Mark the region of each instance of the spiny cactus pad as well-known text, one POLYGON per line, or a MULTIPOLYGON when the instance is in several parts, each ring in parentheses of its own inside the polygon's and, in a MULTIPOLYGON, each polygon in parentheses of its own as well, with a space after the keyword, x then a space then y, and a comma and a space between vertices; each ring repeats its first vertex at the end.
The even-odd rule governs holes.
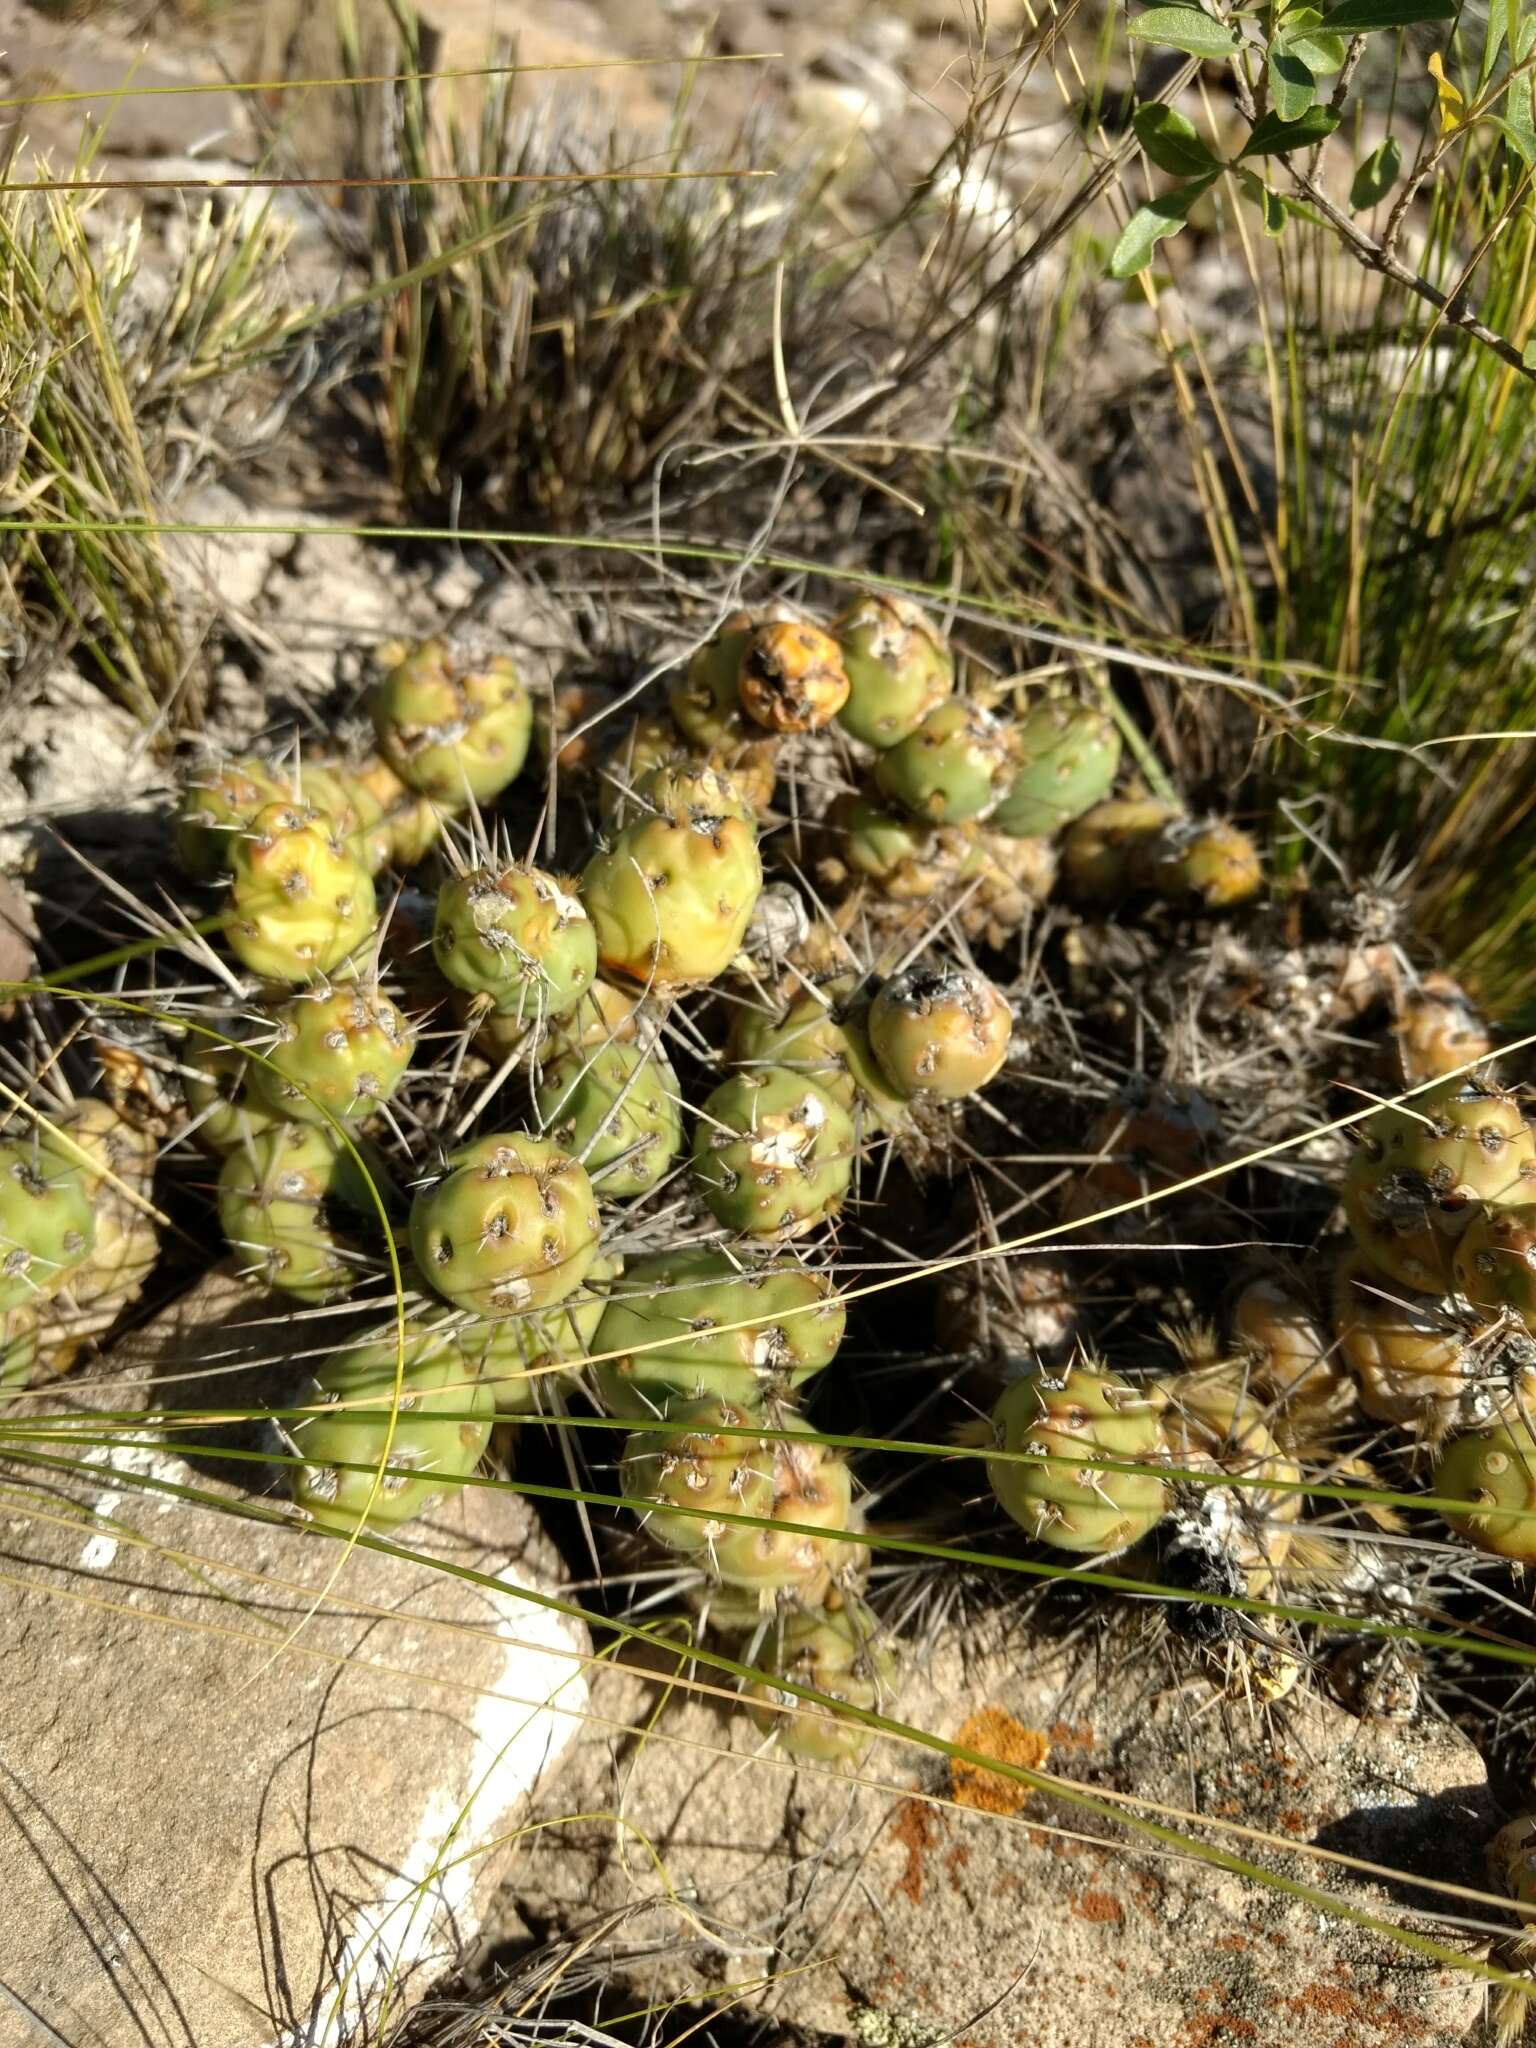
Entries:
POLYGON ((617 1040, 603 1048, 564 1054, 545 1066, 535 1096, 541 1124, 557 1143, 583 1162, 603 1199, 625 1199, 645 1194, 664 1177, 684 1147, 679 1079, 659 1049, 617 1040))
POLYGON ((1031 1537, 1054 1548, 1103 1556, 1116 1554, 1147 1534, 1167 1509, 1167 1485, 1155 1467, 1166 1461, 1158 1401, 1113 1373, 1078 1365, 1057 1376, 1039 1371, 1013 1383, 1003 1392, 992 1417, 996 1448, 1023 1457, 988 1461, 988 1477, 1000 1505, 1031 1537), (1105 1470, 1103 1459, 1148 1467, 1137 1471, 1105 1470))
POLYGON ((693 1170, 707 1202, 720 1223, 742 1235, 766 1238, 789 1237, 808 1230, 838 1213, 850 1183, 856 1147, 853 1117, 840 1103, 815 1083, 787 1069, 768 1067, 733 1076, 714 1090, 702 1106, 693 1146, 693 1170))
POLYGON ((95 1223, 85 1175, 39 1142, 20 1139, 0 1143, 0 1313, 31 1307, 59 1289, 90 1255, 95 1241, 95 1223))
POLYGON ((287 1120, 322 1123, 333 1117, 348 1123, 369 1116, 394 1095, 411 1061, 416 1035, 406 1015, 376 983, 341 982, 328 989, 302 994, 281 1005, 272 1016, 277 1039, 267 1055, 267 1065, 253 1068, 257 1091, 276 1114, 287 1120))
POLYGON ((911 733, 879 756, 874 777, 881 793, 919 818, 934 824, 951 824, 988 815, 1007 792, 1018 762, 1013 727, 992 709, 975 701, 951 698, 929 713, 911 733))
POLYGON ((716 1396, 737 1406, 754 1407, 792 1394, 833 1359, 844 1334, 845 1311, 828 1276, 786 1259, 748 1265, 715 1248, 697 1247, 635 1260, 611 1295, 593 1348, 603 1356, 594 1373, 604 1405, 615 1414, 658 1414, 669 1400, 716 1396))
POLYGON ((445 979, 465 993, 488 1000, 497 1012, 531 1022, 564 1015, 590 987, 596 975, 597 936, 572 880, 532 867, 511 866, 496 869, 480 867, 446 880, 437 898, 432 943, 434 957, 445 979))
POLYGON ((343 1297, 357 1285, 364 1272, 348 1238, 338 1231, 333 1204, 342 1203, 361 1209, 366 1199, 354 1166, 328 1131, 312 1124, 282 1123, 231 1149, 220 1173, 218 1192, 220 1224, 239 1264, 268 1285, 312 1304, 343 1297))
POLYGON ((636 790, 637 814, 587 864, 580 882, 581 898, 596 930, 600 961, 606 973, 650 986, 669 988, 710 981, 725 971, 738 951, 763 881, 752 813, 728 780, 712 770, 681 771, 664 767, 643 778, 636 790))
POLYGON ((443 640, 429 640, 412 650, 377 685, 371 708, 382 757, 408 787, 450 810, 491 800, 519 774, 528 753, 532 729, 532 702, 511 659, 501 655, 478 661, 458 654, 443 640))
POLYGON ((314 1522, 349 1533, 360 1527, 392 1528, 424 1512, 473 1472, 486 1447, 494 1414, 491 1392, 459 1349, 442 1335, 406 1324, 403 1346, 395 1328, 387 1325, 360 1342, 339 1348, 324 1360, 298 1406, 320 1405, 325 1411, 290 1423, 291 1438, 302 1463, 292 1471, 293 1500, 314 1522))
POLYGON ((600 1230, 596 1201, 586 1170, 552 1143, 520 1132, 488 1136, 450 1155, 442 1178, 417 1191, 408 1221, 411 1250, 423 1277, 444 1299, 476 1316, 489 1318, 554 1306, 579 1288, 597 1255, 600 1230))
POLYGON ((336 969, 373 933, 378 919, 373 879, 340 839, 330 818, 306 806, 277 802, 260 809, 234 837, 229 859, 231 882, 227 943, 245 967, 265 980, 286 983, 305 982, 336 969))
POLYGON ((853 737, 879 749, 893 746, 917 728, 954 690, 954 662, 947 644, 922 609, 905 598, 869 593, 855 600, 838 618, 833 629, 841 648, 850 690, 837 720, 853 737))
POLYGON ((1007 1056, 1014 1021, 1008 1003, 986 977, 975 970, 916 966, 886 981, 873 998, 868 1015, 869 1042, 892 1090, 907 1098, 921 1091, 955 1100, 975 1093, 997 1074, 1007 1056))
POLYGON ((998 832, 1020 837, 1054 836, 1109 795, 1119 764, 1121 748, 1119 732, 1110 716, 1094 707, 1059 699, 1046 699, 1028 712, 1015 729, 1020 766, 990 822, 998 832))

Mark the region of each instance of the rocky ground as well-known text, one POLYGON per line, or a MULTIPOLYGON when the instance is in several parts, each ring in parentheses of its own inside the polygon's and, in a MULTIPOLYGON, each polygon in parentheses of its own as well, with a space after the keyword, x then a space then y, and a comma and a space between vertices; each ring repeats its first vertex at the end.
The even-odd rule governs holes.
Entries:
MULTIPOLYGON (((857 1785, 761 1754, 741 1718, 666 1688, 664 1671, 585 1666, 583 1632, 558 1612, 580 1558, 560 1552, 530 1506, 474 1489, 429 1527, 427 1547, 470 1573, 456 1580, 366 1549, 348 1553, 178 1499, 191 1467, 146 1434, 142 1446, 101 1452, 93 1481, 50 1480, 48 1511, 7 1516, 0 1484, 0 1767, 5 1779, 0 2048, 41 2040, 34 2013, 78 2048, 137 2042, 204 2048, 337 2039, 364 1995, 414 1999, 468 1960, 479 1992, 536 1943, 603 1938, 629 2003, 723 1996, 769 2016, 764 2038, 991 2048, 1406 2048, 1480 2038, 1482 1988, 1434 1959, 1405 1956, 1361 1921, 1415 1905, 1438 1934, 1445 1903, 1412 1888, 1415 1875, 1482 1888, 1481 1846, 1499 1817, 1472 1744, 1429 1710, 1361 1719, 1318 1697, 1239 1705, 1178 1674, 1125 1625, 1113 1651, 1025 1639, 993 1620, 936 1623, 904 1680, 902 1713, 918 1726, 1033 1765, 1178 1826, 1234 1820, 1292 1845, 1281 1874, 1335 1894, 1339 1911, 1133 1837, 1113 1819, 962 1773, 912 1747, 880 1743, 857 1785), (150 1492, 119 1484, 125 1459, 150 1492)), ((706 68, 695 87, 709 126, 725 135, 764 112, 889 169, 926 160, 964 102, 966 33, 955 9, 919 0, 707 7, 665 0, 428 0, 434 66, 480 64, 492 32, 511 32, 526 64, 578 64, 684 48, 718 21, 717 48, 776 54, 766 66, 706 68)), ((177 573, 219 647, 206 718, 218 741, 239 748, 286 717, 316 722, 355 702, 368 649, 382 637, 478 620, 512 645, 535 677, 557 671, 571 631, 529 581, 456 555, 409 563, 364 541, 273 536, 183 543, 177 573)), ((0 864, 76 902, 80 855, 143 888, 166 858, 162 811, 172 771, 136 723, 65 662, 29 697, 0 707, 0 864)), ((335 56, 320 10, 283 0, 140 37, 132 20, 110 15, 85 27, 0 0, 6 96, 158 85, 328 69, 335 56)), ((66 1413, 140 1408, 144 1380, 237 1392, 242 1347, 311 1355, 326 1338, 216 1271, 67 1392, 66 1413)), ((28 112, 22 162, 73 157, 83 117, 105 123, 104 177, 250 171, 269 144, 249 99, 221 94, 61 104, 28 112)), ((232 476, 179 506, 188 520, 235 524, 325 504, 328 454, 298 447, 258 478, 232 476)), ((665 117, 676 74, 646 68, 583 73, 582 90, 640 130, 665 117)), ((338 293, 346 268, 311 209, 291 201, 301 229, 291 261, 307 295, 338 293)), ((282 146, 322 166, 335 131, 318 92, 289 124, 282 146)), ((1057 145, 1061 94, 1042 82, 1040 134, 1010 164, 1016 180, 1043 170, 1057 145)), ((155 198, 148 218, 173 240, 178 200, 155 198)), ((1239 1856, 1246 1839, 1194 1825, 1196 1836, 1239 1856)), ((1023 10, 991 11, 997 35, 1023 10)))

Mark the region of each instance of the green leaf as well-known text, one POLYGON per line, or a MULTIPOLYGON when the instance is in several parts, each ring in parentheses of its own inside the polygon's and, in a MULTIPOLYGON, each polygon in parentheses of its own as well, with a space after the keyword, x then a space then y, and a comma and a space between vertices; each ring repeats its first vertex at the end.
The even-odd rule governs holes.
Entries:
POLYGON ((1353 212, 1364 211, 1376 205, 1397 181, 1401 168, 1401 150, 1396 138, 1389 136, 1360 164, 1355 173, 1350 192, 1350 207, 1353 212))
POLYGON ((1340 4, 1328 11, 1323 18, 1323 28, 1330 33, 1354 34, 1408 26, 1420 23, 1451 18, 1457 11, 1453 0, 1340 0, 1340 4))
POLYGON ((1135 213, 1122 233, 1110 258, 1109 274, 1116 279, 1132 278, 1148 266, 1157 243, 1181 230, 1195 201, 1214 181, 1218 173, 1213 172, 1193 180, 1161 196, 1135 213))
MULTIPOLYGON (((1536 165, 1536 121, 1533 117, 1533 96, 1536 92, 1536 84, 1528 73, 1512 81, 1503 104, 1503 119, 1499 123, 1511 147, 1528 170, 1536 165)), ((1517 23, 1510 45, 1513 60, 1520 63, 1529 55, 1536 36, 1536 19, 1528 18, 1517 23)))
POLYGON ((1265 114, 1255 126, 1239 155, 1240 160, 1253 156, 1281 155, 1299 147, 1306 147, 1326 139, 1338 126, 1340 117, 1338 112, 1326 106, 1315 105, 1297 120, 1284 120, 1274 111, 1265 114))
POLYGON ((1240 47, 1242 39, 1239 29, 1220 22, 1195 6, 1152 6, 1130 23, 1129 32, 1131 36, 1170 46, 1198 56, 1217 58, 1231 57, 1240 47))
POLYGON ((1293 122, 1305 113, 1312 104, 1315 92, 1315 81, 1312 73, 1301 57, 1273 46, 1268 60, 1272 104, 1277 114, 1286 122, 1293 122))
POLYGON ((1322 14, 1315 8, 1301 7, 1288 10, 1273 46, 1299 57, 1315 75, 1329 75, 1341 69, 1346 52, 1345 41, 1339 36, 1321 30, 1322 14))
POLYGON ((1524 346, 1521 353, 1522 364, 1528 369, 1536 370, 1536 337, 1532 337, 1524 346))
POLYGON ((1197 176, 1221 168, 1221 162, 1202 139, 1188 118, 1162 103, 1149 103, 1137 108, 1132 123, 1137 137, 1150 160, 1160 168, 1182 177, 1197 176))

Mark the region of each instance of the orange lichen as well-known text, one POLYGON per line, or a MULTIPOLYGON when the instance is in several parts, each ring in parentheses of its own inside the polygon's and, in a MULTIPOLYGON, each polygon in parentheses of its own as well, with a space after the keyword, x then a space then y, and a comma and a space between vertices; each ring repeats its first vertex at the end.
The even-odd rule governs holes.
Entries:
POLYGON ((906 1867, 893 1888, 904 1895, 916 1906, 922 1903, 925 1877, 924 1854, 933 1845, 938 1835, 937 1817, 924 1803, 909 1797, 898 1808, 892 1831, 893 1837, 906 1851, 906 1867))
POLYGON ((1079 1896, 1069 1895, 1069 1908, 1075 1916, 1097 1923, 1114 1923, 1123 1920, 1123 1910, 1119 1902, 1110 1894, 1096 1890, 1086 1890, 1079 1896))
MULTIPOLYGON (((1015 1767, 1036 1771, 1044 1767, 1050 1756, 1050 1739, 1044 1732, 1027 1727, 1001 1708, 988 1705, 969 1718, 957 1733, 957 1745, 1015 1767)), ((991 1814, 1015 1815, 1024 1809, 1032 1788, 1020 1781, 959 1758, 951 1758, 951 1794, 958 1804, 991 1814)))

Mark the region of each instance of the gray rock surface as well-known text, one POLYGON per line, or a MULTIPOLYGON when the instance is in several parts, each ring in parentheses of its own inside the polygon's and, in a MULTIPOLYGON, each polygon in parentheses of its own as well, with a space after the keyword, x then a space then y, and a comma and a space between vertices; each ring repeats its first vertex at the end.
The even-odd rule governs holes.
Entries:
MULTIPOLYGON (((509 1895, 569 1932, 595 1913, 649 1898, 653 1911, 631 1928, 637 1945, 674 1938, 675 1953, 635 1970, 637 2003, 776 1979, 753 1998, 785 2025, 871 2041, 963 2041, 970 2048, 1267 2048, 1425 2048, 1463 2043, 1482 2006, 1479 1982, 1309 1903, 1147 1842, 1054 1794, 1035 1794, 1015 1813, 957 1802, 946 1761, 909 1745, 877 1744, 858 1784, 783 1764, 741 1714, 675 1694, 650 1726, 657 1695, 605 1676, 594 1689, 595 1714, 648 1730, 625 1747, 584 1742, 561 1784, 562 1809, 623 1810, 625 1828, 566 1829, 535 1847, 509 1895)), ((1394 1922, 1406 1903, 1476 1913, 1410 1886, 1426 1876, 1482 1887, 1481 1849, 1497 1821, 1475 1750, 1441 1722, 1363 1724, 1323 1699, 1293 1699, 1267 1715, 1216 1697, 1203 1681, 1176 1687, 1171 1667, 1139 1655, 1096 1678, 1044 1644, 966 1653, 953 1638, 924 1659, 906 1657, 901 1716, 951 1739, 980 1708, 1001 1709, 1027 1762, 1033 1731, 1050 1741, 1049 1769, 1093 1792, 1132 1793, 1145 1813, 1155 1804, 1206 1818, 1196 1837, 1394 1922), (1310 1843, 1405 1873, 1391 1883, 1297 1852, 1310 1843), (1236 1836, 1222 1822, 1266 1831, 1269 1844, 1236 1836)))
MULTIPOLYGON (((401 1534, 423 1557, 406 1561, 239 1517, 164 1489, 191 1486, 218 1503, 251 1500, 212 1472, 267 1473, 199 1457, 197 1470, 134 1427, 131 1442, 60 1451, 67 1471, 0 1459, 0 1858, 6 1871, 0 1961, 0 2045, 33 2048, 29 2011, 75 2048, 117 2048, 128 2041, 212 2048, 337 2039, 365 2005, 417 1995, 471 1942, 529 1800, 570 1741, 586 1701, 583 1632, 528 1596, 555 1592, 558 1562, 529 1508, 502 1490, 472 1489, 401 1534), (488 1576, 493 1586, 446 1576, 435 1563, 488 1576)), ((248 1401, 253 1363, 324 1341, 324 1328, 217 1274, 133 1341, 127 1372, 68 1395, 75 1416, 134 1408, 154 1392, 180 1404, 248 1401)))

